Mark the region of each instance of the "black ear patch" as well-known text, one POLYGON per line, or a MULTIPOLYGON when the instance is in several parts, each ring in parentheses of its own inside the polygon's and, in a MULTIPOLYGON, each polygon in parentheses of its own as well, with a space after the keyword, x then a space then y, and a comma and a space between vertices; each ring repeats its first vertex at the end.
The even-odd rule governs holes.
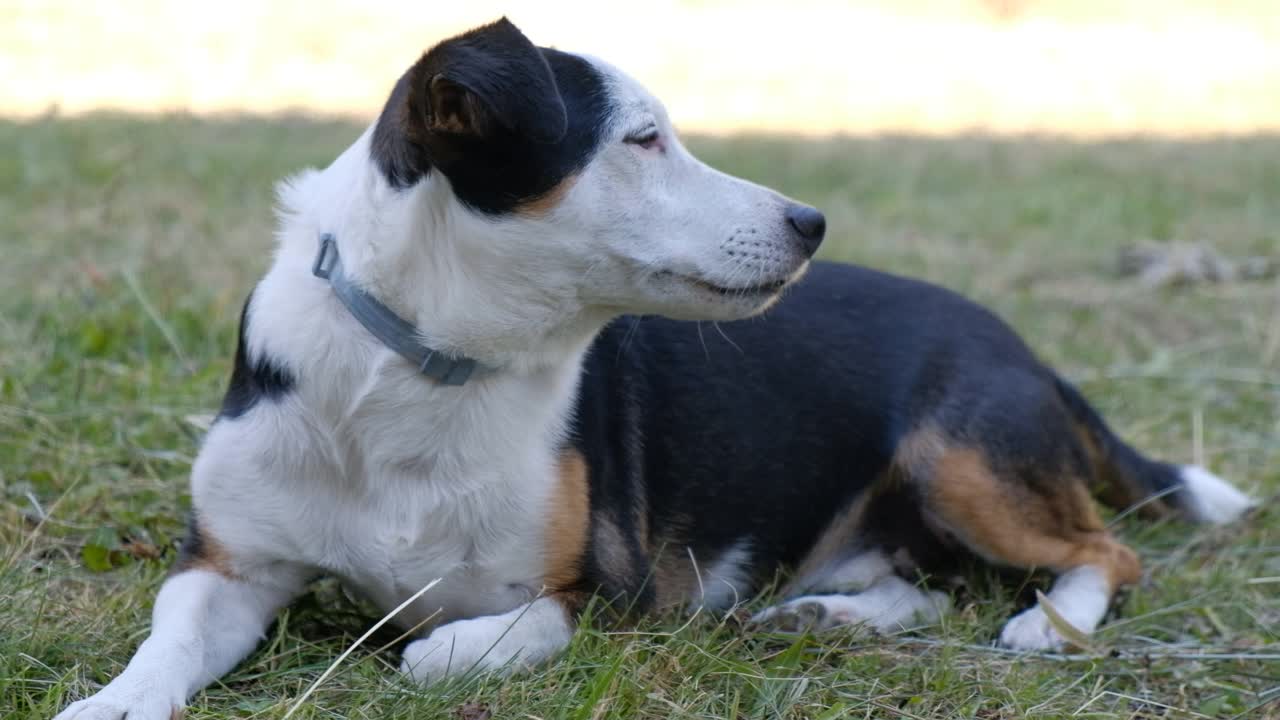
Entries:
POLYGON ((427 131, 433 133, 454 133, 481 136, 491 134, 493 130, 488 109, 478 97, 466 89, 441 75, 437 75, 429 81, 426 120, 427 131))
POLYGON ((460 201, 481 212, 498 215, 544 196, 584 165, 596 148, 607 115, 608 93, 602 78, 588 62, 575 56, 536 47, 506 18, 442 42, 428 51, 398 82, 375 127, 370 154, 391 186, 402 189, 415 185, 434 169, 447 176, 460 201))
POLYGON ((558 141, 566 131, 566 111, 550 67, 540 51, 505 17, 498 21, 445 41, 428 51, 411 71, 412 102, 418 100, 430 131, 458 132, 483 136, 500 129, 543 143, 558 141))

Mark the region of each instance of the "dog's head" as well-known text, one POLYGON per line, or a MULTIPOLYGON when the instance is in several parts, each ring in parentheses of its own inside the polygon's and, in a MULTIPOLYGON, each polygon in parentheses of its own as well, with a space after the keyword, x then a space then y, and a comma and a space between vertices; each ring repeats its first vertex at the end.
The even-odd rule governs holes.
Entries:
POLYGON ((447 214, 450 231, 467 245, 460 251, 510 266, 524 284, 531 278, 572 296, 585 308, 605 313, 657 313, 684 319, 734 319, 757 313, 775 300, 786 284, 800 276, 823 238, 826 223, 820 213, 761 186, 718 172, 694 158, 680 143, 662 105, 633 79, 599 60, 535 46, 506 18, 443 42, 430 49, 400 80, 374 129, 370 151, 383 179, 402 193, 428 181, 451 200, 434 214, 447 214))

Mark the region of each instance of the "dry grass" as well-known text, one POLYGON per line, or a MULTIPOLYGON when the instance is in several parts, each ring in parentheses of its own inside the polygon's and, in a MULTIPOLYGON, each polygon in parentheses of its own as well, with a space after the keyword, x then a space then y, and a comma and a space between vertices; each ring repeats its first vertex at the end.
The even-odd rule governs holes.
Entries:
MULTIPOLYGON (((694 138, 693 147, 715 165, 779 187, 829 211, 827 256, 917 274, 967 292, 1008 317, 1040 352, 1076 380, 1128 438, 1157 455, 1182 462, 1200 455, 1217 470, 1269 500, 1259 514, 1221 530, 1122 518, 1116 530, 1146 558, 1145 574, 1097 640, 1111 653, 1086 657, 1016 657, 989 646, 1003 618, 1030 599, 1040 580, 976 573, 944 628, 885 639, 845 632, 800 640, 744 633, 731 617, 659 618, 635 630, 588 624, 563 660, 512 682, 477 679, 419 691, 395 679, 396 648, 373 652, 392 638, 377 634, 349 657, 294 717, 450 718, 467 704, 488 706, 497 718, 771 718, 1280 717, 1280 513, 1280 287, 1271 281, 1145 291, 1112 273, 1117 248, 1137 238, 1208 241, 1226 255, 1278 254, 1280 242, 1280 137, 1183 143, 1134 141, 1088 144, 1042 138, 996 140, 977 136, 946 140, 902 137, 814 142, 772 137, 694 138)), ((199 435, 183 418, 215 407, 228 372, 239 303, 265 265, 271 245, 271 182, 305 164, 326 163, 358 132, 342 123, 92 117, 0 126, 0 369, 0 719, 46 717, 119 671, 145 632, 148 610, 181 529, 189 466, 199 435)), ((375 618, 324 581, 282 618, 261 649, 226 680, 196 698, 188 718, 279 717, 375 618)))

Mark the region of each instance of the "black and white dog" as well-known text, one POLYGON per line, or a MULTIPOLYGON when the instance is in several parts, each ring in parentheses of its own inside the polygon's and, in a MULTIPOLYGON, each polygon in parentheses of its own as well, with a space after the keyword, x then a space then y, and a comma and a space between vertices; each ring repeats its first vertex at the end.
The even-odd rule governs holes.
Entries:
MULTIPOLYGON (((629 608, 730 606, 785 572, 787 602, 761 612, 755 620, 786 628, 863 623, 885 630, 930 623, 948 608, 948 595, 919 587, 920 572, 944 570, 968 553, 1006 567, 1048 569, 1058 575, 1049 597, 1061 615, 1085 633, 1098 626, 1117 587, 1139 579, 1138 557, 1106 532, 1090 494, 1121 507, 1163 493, 1146 511, 1175 511, 1192 520, 1226 523, 1248 510, 1250 498, 1204 470, 1149 461, 1116 437, 1078 392, 1048 369, 993 315, 944 289, 855 267, 809 262, 826 229, 820 212, 699 163, 681 146, 660 103, 629 77, 599 60, 534 46, 504 19, 436 45, 402 76, 374 125, 327 169, 303 173, 282 185, 279 242, 274 264, 245 305, 231 386, 192 470, 193 513, 184 552, 156 598, 152 631, 120 677, 58 718, 166 720, 199 689, 230 670, 258 644, 274 615, 320 573, 337 575, 389 611, 438 577, 441 581, 398 614, 395 621, 427 628, 403 653, 403 672, 424 683, 473 669, 516 669, 551 658, 571 640, 578 614, 592 593, 629 608), (716 332, 690 320, 725 321, 716 332)), ((1010 619, 999 640, 1012 648, 1055 649, 1064 643, 1040 607, 1010 619)))

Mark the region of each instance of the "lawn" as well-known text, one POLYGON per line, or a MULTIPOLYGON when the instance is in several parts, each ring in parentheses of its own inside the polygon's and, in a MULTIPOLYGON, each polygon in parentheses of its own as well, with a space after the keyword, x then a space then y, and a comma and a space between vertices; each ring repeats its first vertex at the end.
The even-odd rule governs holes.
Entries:
MULTIPOLYGON (((997 310, 1101 408, 1124 436, 1153 454, 1182 463, 1198 458, 1265 500, 1263 509, 1236 526, 1214 529, 1120 517, 1114 529, 1145 557, 1144 581, 1126 594, 1092 654, 1014 657, 990 646, 1003 619, 1030 601, 1042 578, 973 573, 943 627, 883 639, 852 631, 800 638, 745 633, 733 614, 659 618, 628 627, 600 623, 581 629, 563 660, 517 680, 474 679, 421 690, 396 678, 397 636, 381 633, 352 655, 294 716, 301 718, 481 718, 619 718, 1280 717, 1280 325, 1280 286, 1273 280, 1149 289, 1115 273, 1118 248, 1141 239, 1209 242, 1225 256, 1280 255, 1280 137, 1184 142, 1132 140, 1090 144, 1043 138, 886 138, 807 141, 778 138, 692 138, 689 144, 708 161, 824 208, 831 229, 824 256, 917 275, 967 293, 997 310)), ((329 162, 360 130, 336 121, 95 117, 0 123, 0 674, 0 718, 46 718, 116 674, 145 635, 151 602, 182 532, 188 470, 201 438, 190 417, 215 410, 230 369, 238 307, 271 256, 273 181, 304 166, 329 162)), ((323 581, 280 619, 257 654, 192 702, 188 718, 278 717, 374 619, 331 581, 323 581)))

